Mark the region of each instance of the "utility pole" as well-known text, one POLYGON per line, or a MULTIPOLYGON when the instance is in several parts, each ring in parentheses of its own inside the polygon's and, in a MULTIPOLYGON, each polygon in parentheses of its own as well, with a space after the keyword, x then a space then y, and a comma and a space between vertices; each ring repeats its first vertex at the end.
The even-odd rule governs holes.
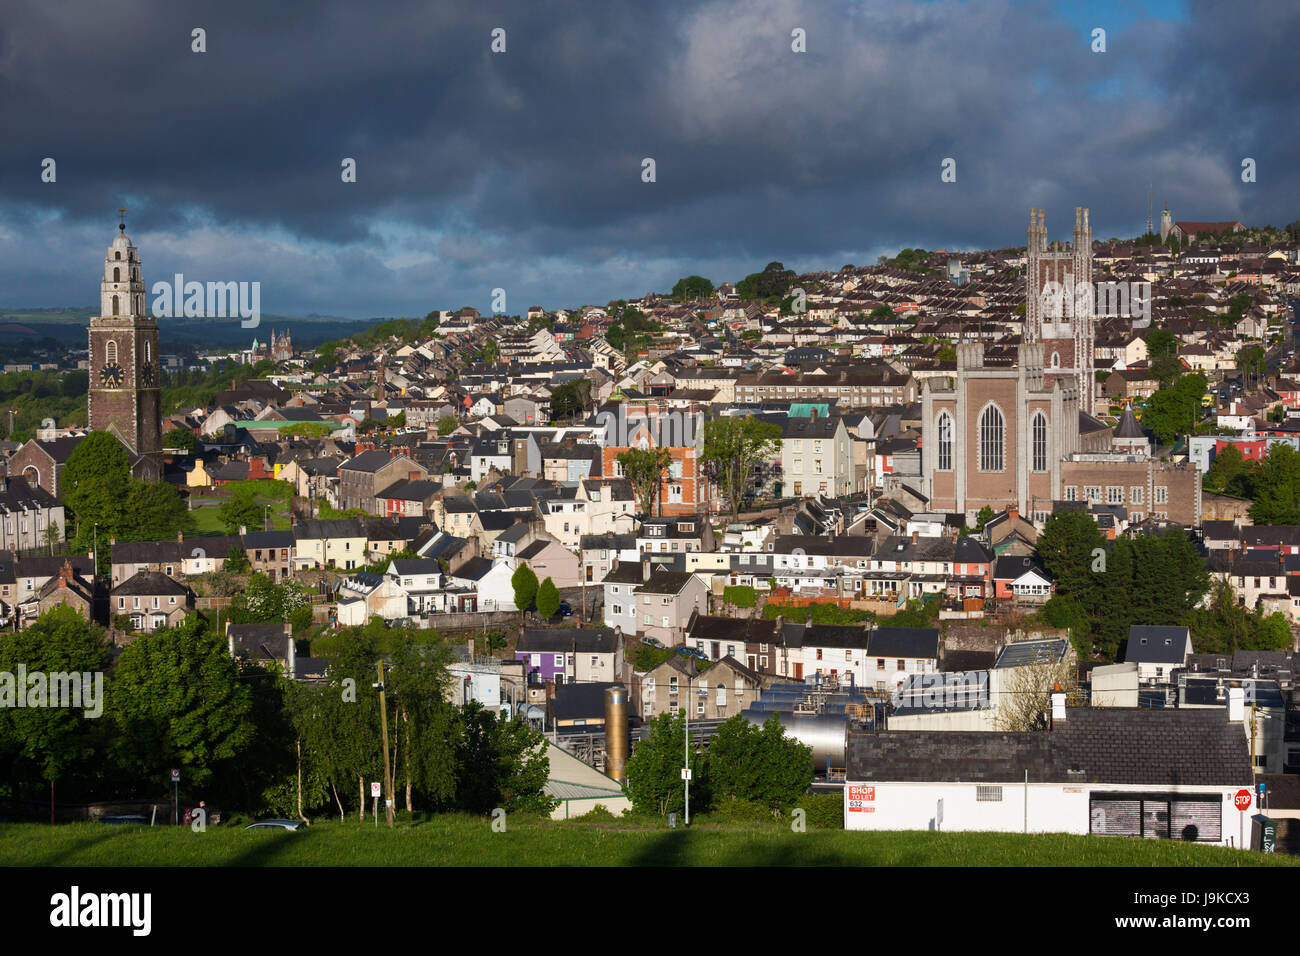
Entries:
POLYGON ((1256 711, 1257 703, 1252 699, 1250 717, 1251 722, 1250 733, 1251 756, 1252 774, 1252 791, 1256 793, 1258 788, 1257 781, 1256 754, 1256 711))
POLYGON ((386 822, 391 829, 394 825, 394 806, 393 779, 391 773, 387 723, 386 700, 382 660, 376 662, 378 679, 377 685, 381 710, 381 719, 382 739, 384 754, 384 781, 386 805, 386 822))
POLYGON ((691 698, 691 689, 692 677, 687 674, 687 690, 685 710, 685 790, 685 801, 684 826, 689 826, 690 821, 689 810, 689 800, 690 778, 689 721, 691 698))

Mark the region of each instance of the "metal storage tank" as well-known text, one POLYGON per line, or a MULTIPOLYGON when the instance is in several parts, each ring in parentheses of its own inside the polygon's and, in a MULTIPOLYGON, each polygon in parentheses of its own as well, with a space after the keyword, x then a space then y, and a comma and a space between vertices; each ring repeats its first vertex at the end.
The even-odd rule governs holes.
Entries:
POLYGON ((605 695, 605 774, 622 784, 626 784, 626 767, 629 745, 628 704, 628 690, 620 685, 606 689, 605 695))
POLYGON ((845 716, 799 715, 786 711, 756 711, 751 708, 741 712, 751 724, 761 727, 771 716, 776 715, 787 735, 812 748, 815 774, 825 775, 829 766, 845 768, 845 742, 847 723, 845 716))

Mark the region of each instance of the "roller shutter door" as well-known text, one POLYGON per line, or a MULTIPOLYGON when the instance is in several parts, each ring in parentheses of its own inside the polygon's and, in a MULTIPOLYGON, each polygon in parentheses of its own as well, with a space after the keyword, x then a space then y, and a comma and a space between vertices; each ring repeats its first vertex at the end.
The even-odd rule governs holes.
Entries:
POLYGON ((1093 798, 1090 805, 1090 832, 1094 834, 1125 836, 1141 836, 1142 801, 1138 799, 1109 799, 1101 800, 1093 798))
POLYGON ((1169 794, 1150 795, 1108 794, 1093 796, 1090 801, 1090 834, 1185 840, 1200 842, 1217 842, 1221 841, 1222 798, 1207 794, 1182 797, 1169 794))
POLYGON ((1175 839, 1217 842, 1221 840, 1222 802, 1203 799, 1173 800, 1171 807, 1171 836, 1175 839))

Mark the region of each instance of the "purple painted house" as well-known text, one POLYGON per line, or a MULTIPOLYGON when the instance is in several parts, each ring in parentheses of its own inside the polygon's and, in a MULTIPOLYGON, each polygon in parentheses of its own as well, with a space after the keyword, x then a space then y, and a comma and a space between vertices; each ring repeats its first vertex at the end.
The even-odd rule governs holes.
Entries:
POLYGON ((516 658, 523 661, 529 683, 553 681, 558 684, 618 680, 623 668, 624 646, 623 636, 618 630, 605 628, 535 628, 524 630, 517 644, 516 658))

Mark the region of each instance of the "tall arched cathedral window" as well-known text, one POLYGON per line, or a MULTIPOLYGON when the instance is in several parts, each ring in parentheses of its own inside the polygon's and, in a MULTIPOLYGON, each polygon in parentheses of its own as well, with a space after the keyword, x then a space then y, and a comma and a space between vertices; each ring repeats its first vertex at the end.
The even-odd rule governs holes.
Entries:
POLYGON ((945 411, 939 417, 937 425, 937 469, 943 471, 952 470, 953 434, 953 422, 951 416, 945 411))
POLYGON ((1031 470, 1038 472, 1046 471, 1048 467, 1048 426, 1047 419, 1041 411, 1034 415, 1031 426, 1031 470))
POLYGON ((1004 417, 996 405, 990 404, 982 411, 979 422, 979 441, 978 470, 983 471, 995 472, 1004 470, 1004 445, 1005 423, 1004 417))

